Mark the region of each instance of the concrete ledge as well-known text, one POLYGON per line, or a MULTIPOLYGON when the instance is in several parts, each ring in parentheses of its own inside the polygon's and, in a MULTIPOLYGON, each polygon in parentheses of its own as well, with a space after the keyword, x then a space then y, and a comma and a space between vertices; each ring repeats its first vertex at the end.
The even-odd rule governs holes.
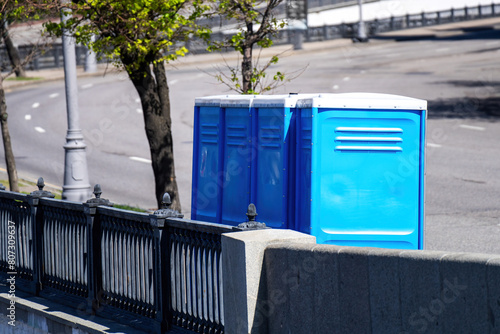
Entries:
POLYGON ((269 229, 244 232, 225 233, 222 237, 222 252, 224 308, 225 332, 233 334, 262 333, 267 332, 267 320, 270 306, 266 298, 268 291, 266 283, 266 273, 263 265, 265 249, 270 245, 287 243, 300 244, 315 244, 316 237, 289 230, 279 230, 269 229))
POLYGON ((331 333, 500 333, 500 255, 395 250, 317 245, 278 244, 267 247, 265 254, 265 266, 268 294, 265 300, 275 303, 267 314, 268 333, 320 333, 326 330, 331 333))
POLYGON ((7 316, 7 308, 11 305, 11 300, 8 294, 4 292, 5 288, 3 285, 0 294, 0 312, 2 315, 0 322, 1 333, 6 334, 17 333, 50 334, 85 334, 83 333, 98 334, 125 333, 130 334, 144 334, 144 332, 98 317, 76 312, 67 307, 39 297, 29 297, 21 292, 16 291, 15 305, 15 326, 9 325, 10 320, 7 316))

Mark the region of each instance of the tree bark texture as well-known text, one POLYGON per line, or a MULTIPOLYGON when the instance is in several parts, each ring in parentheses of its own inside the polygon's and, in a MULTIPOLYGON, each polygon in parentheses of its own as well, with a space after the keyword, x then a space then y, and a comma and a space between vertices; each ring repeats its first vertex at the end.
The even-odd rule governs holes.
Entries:
POLYGON ((11 140, 7 120, 8 118, 6 101, 5 94, 3 87, 3 80, 4 79, 0 78, 0 119, 2 135, 3 142, 4 146, 5 160, 7 168, 10 190, 15 192, 19 192, 18 179, 16 167, 15 160, 12 148, 11 140))
POLYGON ((141 99, 146 133, 149 145, 155 181, 155 192, 159 208, 160 206, 164 192, 168 192, 172 201, 171 209, 181 211, 181 207, 175 173, 170 107, 169 92, 164 64, 162 62, 153 66, 153 72, 149 64, 145 63, 135 66, 133 70, 129 71, 129 75, 141 99))
POLYGON ((252 53, 253 45, 251 44, 243 46, 243 50, 242 71, 242 82, 243 92, 246 93, 254 89, 251 79, 252 79, 252 73, 253 69, 252 62, 252 53))
POLYGON ((4 41, 7 51, 12 67, 17 77, 25 77, 26 75, 25 71, 22 65, 18 50, 14 45, 11 39, 6 25, 2 22, 0 25, 0 29, 2 37, 4 41))

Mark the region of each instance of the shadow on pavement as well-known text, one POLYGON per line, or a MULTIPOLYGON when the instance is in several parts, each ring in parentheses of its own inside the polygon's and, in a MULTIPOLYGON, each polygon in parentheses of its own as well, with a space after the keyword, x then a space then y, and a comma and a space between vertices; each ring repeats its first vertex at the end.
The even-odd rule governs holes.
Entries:
POLYGON ((464 98, 442 99, 432 101, 428 101, 428 118, 431 119, 454 118, 468 118, 481 119, 495 121, 500 120, 500 97, 490 97, 488 98, 464 98))
POLYGON ((466 28, 435 31, 435 33, 431 31, 431 32, 420 34, 407 34, 403 33, 400 35, 380 35, 370 36, 370 39, 390 40, 394 40, 398 42, 421 40, 450 41, 452 41, 482 39, 488 40, 493 39, 500 39, 500 30, 492 26, 483 26, 481 27, 466 28), (446 31, 462 31, 462 33, 457 35, 447 36, 438 36, 435 34, 446 31))

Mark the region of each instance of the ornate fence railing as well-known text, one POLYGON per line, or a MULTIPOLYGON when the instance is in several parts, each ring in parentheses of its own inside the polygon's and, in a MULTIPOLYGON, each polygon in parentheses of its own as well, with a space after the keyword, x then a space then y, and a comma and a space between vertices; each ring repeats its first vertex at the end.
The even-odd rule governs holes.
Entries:
POLYGON ((26 292, 59 301, 84 313, 95 314, 151 332, 160 333, 176 327, 198 333, 224 333, 224 312, 222 287, 221 234, 234 231, 230 226, 194 221, 178 218, 177 213, 165 207, 152 214, 133 212, 112 208, 107 200, 96 198, 84 203, 71 202, 48 198, 51 194, 43 190, 43 181, 39 180, 40 190, 27 195, 0 190, 0 278, 4 279, 14 276, 16 280, 16 287, 26 292))

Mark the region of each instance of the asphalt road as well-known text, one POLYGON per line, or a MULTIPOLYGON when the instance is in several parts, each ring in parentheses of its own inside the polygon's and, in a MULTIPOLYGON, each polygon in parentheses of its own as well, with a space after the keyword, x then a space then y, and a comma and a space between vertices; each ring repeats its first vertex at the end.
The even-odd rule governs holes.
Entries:
MULTIPOLYGON (((271 71, 302 72, 296 79, 277 89, 274 93, 367 92, 398 94, 429 100, 426 195, 426 249, 494 253, 500 254, 500 64, 500 30, 478 30, 457 36, 401 42, 381 39, 365 44, 347 44, 341 45, 325 43, 325 49, 285 53, 271 71)), ((123 74, 114 73, 101 77, 79 79, 80 120, 88 149, 88 164, 91 184, 101 183, 104 196, 114 202, 155 208, 153 179, 149 151, 143 127, 142 113, 137 93, 123 74)), ((35 178, 43 175, 47 182, 62 186, 66 121, 63 82, 54 82, 8 93, 9 123, 20 176, 35 178)), ((227 93, 226 87, 218 84, 211 75, 217 72, 212 58, 197 56, 195 64, 175 68, 168 66, 173 115, 176 168, 184 213, 189 216, 190 201, 193 107, 195 97, 227 93)), ((2 150, 0 167, 5 167, 2 150)))

